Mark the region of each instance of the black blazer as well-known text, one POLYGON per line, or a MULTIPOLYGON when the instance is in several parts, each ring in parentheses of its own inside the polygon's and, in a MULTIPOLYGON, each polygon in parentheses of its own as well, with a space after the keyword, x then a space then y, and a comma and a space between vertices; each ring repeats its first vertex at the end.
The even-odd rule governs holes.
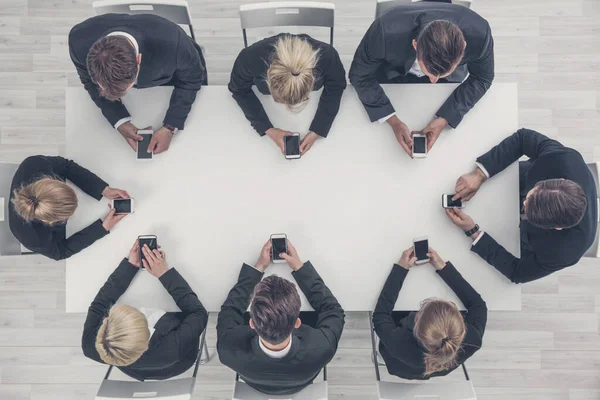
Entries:
MULTIPOLYGON (((228 86, 230 91, 247 118, 258 133, 263 137, 267 130, 273 127, 262 105, 252 90, 252 86, 256 85, 259 91, 264 94, 270 94, 266 79, 266 75, 274 54, 274 45, 282 37, 291 34, 281 34, 260 41, 242 50, 235 61, 228 86)), ((322 137, 326 137, 338 112, 342 95, 347 83, 344 68, 337 51, 330 45, 314 39, 307 35, 292 35, 298 36, 310 43, 314 49, 319 49, 319 57, 315 71, 314 91, 324 88, 321 96, 316 114, 309 129, 322 137)))
POLYGON ((102 197, 102 191, 109 185, 97 176, 73 161, 58 156, 54 157, 38 155, 26 158, 20 165, 13 178, 11 185, 11 194, 9 208, 9 225, 12 233, 26 248, 55 260, 65 259, 81 251, 109 233, 103 227, 100 218, 86 228, 66 238, 66 223, 49 226, 39 221, 27 222, 16 212, 12 202, 15 190, 34 182, 44 177, 51 177, 64 181, 69 180, 87 194, 99 201, 102 197))
POLYGON ((416 52, 413 47, 412 42, 427 23, 436 20, 446 20, 455 24, 461 29, 467 43, 463 60, 459 65, 466 65, 470 76, 455 90, 438 111, 437 115, 447 120, 450 126, 456 128, 466 113, 474 106, 490 87, 494 78, 494 64, 493 41, 490 27, 487 21, 466 7, 452 4, 420 2, 399 5, 389 10, 374 21, 357 48, 350 70, 349 77, 372 122, 392 114, 395 110, 376 78, 378 68, 393 69, 404 75, 408 73, 416 59, 416 52))
POLYGON ((415 311, 411 313, 397 325, 391 315, 404 281, 409 271, 395 264, 379 297, 377 305, 373 315, 373 324, 380 341, 379 349, 390 374, 406 379, 427 379, 431 377, 447 375, 474 354, 481 346, 487 320, 487 307, 485 302, 475 290, 462 276, 449 261, 446 266, 437 273, 457 295, 467 309, 465 320, 467 331, 461 348, 458 354, 458 363, 456 367, 424 376, 425 370, 424 356, 428 351, 413 335, 415 311))
MULTIPOLYGON (((201 302, 185 280, 176 269, 172 268, 159 278, 160 281, 175 301, 181 312, 170 312, 163 315, 155 325, 155 331, 150 339, 148 350, 134 363, 126 367, 117 367, 123 372, 129 376, 140 381, 149 379, 156 380, 167 379, 181 374, 188 370, 194 363, 198 354, 200 337, 207 324, 208 314, 201 302)), ((139 269, 124 259, 97 294, 89 309, 85 323, 82 339, 82 348, 85 356, 98 362, 103 363, 95 347, 97 333, 103 321, 110 309, 127 289, 139 269)))
POLYGON ((529 157, 531 166, 521 179, 520 190, 522 197, 540 181, 548 179, 561 178, 572 180, 581 186, 586 195, 588 204, 584 218, 577 226, 561 230, 537 228, 525 220, 521 221, 520 227, 521 237, 521 258, 516 258, 495 241, 487 230, 481 238, 471 249, 478 254, 514 283, 523 283, 538 279, 566 267, 576 264, 593 243, 596 234, 598 217, 596 182, 580 153, 537 132, 527 129, 520 129, 476 160, 485 167, 491 177, 497 174, 524 155, 529 157))
POLYGON ((285 395, 298 392, 310 384, 320 371, 334 357, 343 329, 345 316, 343 309, 323 281, 310 262, 306 262, 302 268, 292 273, 298 285, 318 315, 315 328, 304 325, 292 332, 292 342, 290 352, 282 359, 269 358, 259 346, 259 335, 245 322, 244 314, 248 308, 255 285, 262 279, 263 273, 248 265, 243 264, 237 283, 230 292, 219 313, 217 327, 217 349, 220 361, 238 373, 248 385, 263 393, 278 395, 285 395))
POLYGON ((186 33, 177 25, 161 17, 145 14, 136 15, 118 14, 106 14, 90 18, 74 27, 69 34, 69 51, 82 83, 92 99, 102 111, 107 120, 114 126, 120 119, 131 116, 121 101, 110 101, 100 96, 98 85, 92 81, 86 63, 88 53, 94 43, 111 32, 120 31, 131 34, 137 40, 142 59, 136 87, 140 89, 164 85, 174 86, 167 112, 163 123, 182 129, 201 85, 206 83, 206 73, 205 64, 200 49, 186 33))

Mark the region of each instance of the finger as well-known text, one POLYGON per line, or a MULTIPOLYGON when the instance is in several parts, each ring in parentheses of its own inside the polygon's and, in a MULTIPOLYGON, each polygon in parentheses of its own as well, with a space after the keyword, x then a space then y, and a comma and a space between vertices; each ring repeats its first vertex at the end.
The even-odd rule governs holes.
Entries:
POLYGON ((166 253, 164 251, 160 251, 160 254, 163 259, 166 259, 166 253))
POLYGON ((411 257, 409 261, 410 264, 412 265, 418 260, 417 257, 411 257))
POLYGON ((135 140, 128 138, 126 138, 126 140, 130 146, 134 151, 137 151, 137 145, 135 140))
POLYGON ((154 153, 158 144, 158 140, 156 136, 154 135, 153 135, 148 146, 148 148, 147 152, 150 153, 154 153))
POLYGON ((427 137, 428 140, 426 141, 428 142, 427 151, 429 152, 433 146, 437 139, 437 137, 430 137, 433 136, 428 134, 427 137))
POLYGON ((129 214, 118 214, 120 215, 116 215, 114 218, 115 223, 118 222, 127 216, 129 214))
POLYGON ((122 198, 130 198, 130 196, 127 191, 118 189, 117 191, 118 195, 122 198))
POLYGON ((291 259, 292 257, 286 253, 281 253, 280 252, 279 257, 287 261, 291 259))
POLYGON ((142 259, 142 263, 144 267, 145 268, 151 271, 151 269, 149 263, 145 260, 147 259, 142 259))
POLYGON ((453 200, 457 198, 463 198, 463 199, 467 197, 470 193, 469 189, 467 188, 465 188, 457 192, 455 196, 454 196, 453 200))
POLYGON ((404 141, 401 141, 400 144, 401 146, 408 155, 412 157, 412 151, 404 141))
POLYGON ((142 249, 142 251, 146 259, 150 262, 156 262, 154 255, 148 246, 148 245, 145 244, 142 249))
POLYGON ((288 251, 290 254, 295 255, 297 254, 296 248, 293 246, 289 240, 286 240, 288 251))
POLYGON ((456 215, 462 219, 465 217, 466 217, 466 215, 460 208, 456 207, 453 208, 453 209, 456 215))
POLYGON ((110 208, 110 204, 109 207, 110 209, 108 215, 107 213, 107 218, 111 218, 113 217, 115 213, 115 209, 114 208, 110 208))
POLYGON ((139 240, 138 242, 137 238, 133 245, 130 251, 133 252, 131 251, 137 250, 137 249, 139 245, 139 240))
POLYGON ((465 182, 460 179, 456 181, 455 189, 457 192, 462 190, 466 189, 466 185, 465 182))
POLYGON ((162 255, 160 251, 156 249, 152 251, 156 258, 158 259, 162 258, 162 255))

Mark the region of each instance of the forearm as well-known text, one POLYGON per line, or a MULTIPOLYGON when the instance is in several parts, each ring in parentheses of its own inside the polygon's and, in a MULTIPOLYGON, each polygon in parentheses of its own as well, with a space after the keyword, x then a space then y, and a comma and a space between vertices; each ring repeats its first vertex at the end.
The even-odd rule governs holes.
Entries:
POLYGON ((198 93, 200 86, 196 89, 190 89, 178 87, 175 87, 172 93, 169 106, 163 121, 163 125, 170 125, 180 130, 184 129, 185 122, 198 93))
POLYGON ((309 131, 317 133, 320 137, 327 137, 333 123, 339 111, 342 94, 342 91, 331 93, 327 93, 324 91, 320 99, 318 108, 314 118, 309 129, 309 131))
POLYGON ((273 126, 261 103, 252 90, 242 93, 236 92, 231 94, 242 110, 246 118, 251 124, 251 125, 260 136, 264 136, 267 130, 273 128, 273 126))
POLYGON ((206 310, 198 298, 196 294, 192 289, 187 282, 175 268, 171 268, 160 277, 159 280, 165 289, 166 289, 182 312, 189 313, 207 314, 206 310))
POLYGON ((110 233, 103 228, 101 220, 97 220, 87 227, 66 239, 60 240, 54 244, 54 248, 45 255, 56 260, 66 259, 90 246, 98 240, 110 233))
POLYGON ((373 316, 373 320, 376 330, 379 325, 391 322, 392 320, 391 316, 404 281, 409 271, 399 265, 395 264, 392 269, 379 296, 373 316))

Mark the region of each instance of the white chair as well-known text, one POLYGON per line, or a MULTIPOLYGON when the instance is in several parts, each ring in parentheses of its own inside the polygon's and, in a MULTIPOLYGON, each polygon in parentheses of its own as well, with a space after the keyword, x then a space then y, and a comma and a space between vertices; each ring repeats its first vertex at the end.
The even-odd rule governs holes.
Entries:
POLYGON ((439 383, 430 382, 416 383, 391 382, 381 381, 379 367, 376 335, 374 329, 372 321, 372 313, 369 311, 369 317, 371 333, 372 349, 372 361, 374 365, 377 380, 378 398, 381 400, 477 400, 475 391, 464 364, 461 365, 466 379, 465 381, 448 383, 449 382, 439 383))
POLYGON ((262 394, 245 383, 239 380, 239 376, 237 373, 234 385, 232 400, 275 400, 279 399, 286 400, 328 400, 328 388, 326 366, 323 369, 323 381, 311 384, 299 392, 291 395, 282 395, 282 396, 262 394))
MULTIPOLYGON (((593 245, 588 249, 584 255, 584 257, 599 258, 600 256, 600 250, 599 246, 600 240, 600 224, 599 224, 596 232, 596 236, 593 245)), ((595 180, 597 192, 597 196, 600 196, 600 179, 599 181, 600 173, 599 174, 600 168, 598 163, 595 162, 591 163, 586 163, 595 180)), ((600 198, 597 200, 598 210, 600 210, 600 198)), ((600 222, 600 212, 598 218, 598 222, 600 222)))
POLYGON ((110 366, 95 398, 97 400, 122 400, 146 398, 169 400, 191 400, 195 385, 199 365, 206 363, 208 360, 208 352, 206 342, 206 328, 202 334, 200 344, 200 350, 197 357, 192 377, 175 379, 160 381, 146 381, 142 382, 134 381, 121 381, 108 379, 113 367, 110 366), (202 356, 206 353, 206 357, 202 356))
POLYGON ((101 0, 93 2, 92 7, 98 15, 109 13, 134 14, 150 14, 159 16, 179 25, 186 25, 189 27, 190 35, 194 41, 196 41, 192 23, 191 15, 187 1, 177 0, 101 0))
MULTIPOLYGON (((383 14, 384 12, 397 5, 415 2, 424 1, 422 0, 377 0, 375 18, 377 18, 383 14)), ((471 8, 473 0, 452 0, 451 3, 471 8)))
POLYGON ((19 166, 19 164, 0 162, 0 183, 2 190, 0 193, 0 207, 2 207, 0 214, 0 256, 14 255, 31 254, 32 252, 21 245, 19 241, 15 238, 10 229, 8 220, 11 194, 11 184, 15 173, 19 166))
POLYGON ((248 46, 246 30, 252 28, 256 28, 280 26, 303 26, 326 27, 330 28, 330 44, 333 44, 334 22, 334 15, 335 7, 333 3, 305 2, 296 1, 294 2, 278 2, 249 4, 240 6, 240 15, 241 25, 245 47, 248 46))

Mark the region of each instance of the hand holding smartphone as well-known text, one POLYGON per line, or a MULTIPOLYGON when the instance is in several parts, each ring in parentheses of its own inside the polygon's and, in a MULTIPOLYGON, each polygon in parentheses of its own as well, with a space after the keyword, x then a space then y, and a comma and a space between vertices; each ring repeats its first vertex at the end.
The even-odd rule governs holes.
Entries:
POLYGON ((418 134, 413 134, 412 138, 413 142, 412 152, 413 158, 425 158, 427 155, 427 139, 426 135, 418 134))
POLYGON ((287 244, 287 234, 271 234, 270 238, 272 246, 272 257, 273 263, 285 263, 285 260, 279 256, 282 253, 288 253, 287 244))
POLYGON ((143 246, 147 244, 151 251, 154 250, 158 249, 157 238, 155 235, 140 235, 142 236, 138 236, 139 245, 140 261, 140 267, 141 269, 145 269, 142 260, 146 259, 142 251, 143 246))
POLYGON ((134 207, 134 198, 119 198, 111 200, 111 204, 115 211, 115 215, 126 214, 132 214, 135 212, 134 207))
POLYGON ((284 136, 284 140, 285 156, 286 159, 298 159, 301 157, 300 150, 300 133, 295 133, 292 135, 284 136))
POLYGON ((425 263, 429 261, 429 257, 427 255, 429 252, 428 236, 424 236, 422 237, 418 237, 413 239, 413 243, 414 253, 415 257, 417 257, 415 264, 421 264, 425 263))
POLYGON ((153 157, 153 153, 148 151, 149 145, 152 138, 154 132, 151 130, 138 130, 138 135, 142 136, 142 140, 137 142, 137 161, 151 161, 153 157))
POLYGON ((454 194, 444 194, 446 195, 442 195, 442 204, 443 208, 449 208, 449 209, 457 207, 460 208, 464 208, 464 206, 461 199, 460 198, 456 200, 453 201, 452 198, 456 195, 454 194))

